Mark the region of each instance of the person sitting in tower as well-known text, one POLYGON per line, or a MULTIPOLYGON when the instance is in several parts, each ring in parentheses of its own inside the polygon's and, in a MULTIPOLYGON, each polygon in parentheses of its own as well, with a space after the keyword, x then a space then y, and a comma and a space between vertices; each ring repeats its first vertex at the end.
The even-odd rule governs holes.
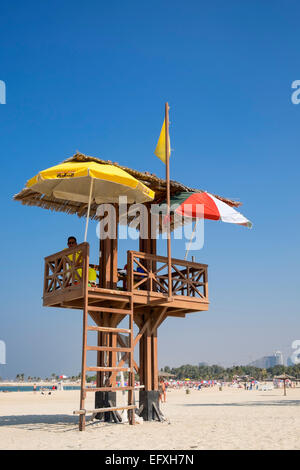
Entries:
MULTIPOLYGON (((89 268, 88 280, 90 288, 91 287, 96 287, 97 285, 97 274, 95 269, 90 267, 89 268)), ((77 246, 77 240, 75 236, 69 236, 67 242, 68 248, 72 248, 76 246, 77 246)), ((80 279, 82 278, 82 269, 78 268, 75 272, 80 279)), ((79 258, 81 254, 81 252, 79 251, 75 253, 75 263, 79 258)), ((67 255, 71 262, 73 262, 73 254, 68 254, 70 255, 67 255)), ((78 284, 80 282, 79 278, 74 280, 74 285, 78 284)), ((71 266, 69 264, 69 270, 71 266)), ((69 273, 70 277, 71 273, 69 273)))

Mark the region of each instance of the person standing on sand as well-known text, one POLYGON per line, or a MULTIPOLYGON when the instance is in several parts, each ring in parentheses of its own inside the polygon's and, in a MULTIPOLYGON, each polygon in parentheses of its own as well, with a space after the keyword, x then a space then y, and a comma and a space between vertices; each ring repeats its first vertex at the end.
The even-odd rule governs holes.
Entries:
POLYGON ((161 379, 159 385, 159 393, 160 391, 159 397, 159 401, 161 401, 165 403, 166 401, 166 387, 163 379, 161 379))
POLYGON ((33 388, 33 392, 36 393, 37 389, 37 387, 35 383, 34 382, 33 388))

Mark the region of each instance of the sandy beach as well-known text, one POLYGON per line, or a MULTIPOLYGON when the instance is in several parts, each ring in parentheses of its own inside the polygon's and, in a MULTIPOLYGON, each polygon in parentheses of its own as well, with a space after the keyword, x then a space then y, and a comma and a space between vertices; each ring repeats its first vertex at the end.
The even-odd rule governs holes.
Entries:
MULTIPOLYGON (((300 415, 299 411, 300 399, 300 388, 288 389, 284 398, 282 389, 263 391, 250 391, 225 387, 222 392, 216 387, 200 390, 193 390, 187 395, 184 390, 170 390, 167 394, 167 402, 161 405, 166 421, 162 423, 156 422, 145 422, 132 426, 125 424, 113 424, 88 420, 85 432, 78 432, 78 416, 73 416, 73 411, 78 409, 79 391, 58 391, 48 395, 30 392, 0 393, 0 449, 96 449, 117 450, 146 449, 188 450, 217 449, 300 449, 300 415)), ((86 408, 93 408, 93 394, 89 394, 86 408)))

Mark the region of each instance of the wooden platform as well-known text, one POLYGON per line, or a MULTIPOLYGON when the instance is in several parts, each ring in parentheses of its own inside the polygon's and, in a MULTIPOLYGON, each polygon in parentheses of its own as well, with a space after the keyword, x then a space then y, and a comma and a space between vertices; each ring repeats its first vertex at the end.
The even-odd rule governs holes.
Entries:
POLYGON ((84 294, 87 288, 89 309, 103 307, 103 313, 106 308, 126 308, 132 295, 134 308, 134 316, 144 314, 145 310, 153 309, 155 311, 164 307, 165 316, 180 316, 201 311, 207 311, 209 306, 207 280, 207 265, 176 259, 172 259, 172 298, 168 294, 168 277, 166 273, 167 258, 133 251, 128 251, 128 271, 126 276, 120 276, 119 282, 120 286, 114 289, 108 289, 89 286, 88 280, 85 280, 83 275, 85 263, 88 262, 85 244, 76 246, 76 250, 72 249, 65 250, 45 258, 45 276, 43 298, 43 306, 76 309, 82 310, 84 306, 84 294))
MULTIPOLYGON (((170 299, 166 296, 160 293, 145 291, 137 291, 133 293, 134 315, 144 314, 143 307, 149 307, 156 308, 167 307, 167 316, 182 316, 178 314, 194 313, 201 311, 207 311, 209 306, 209 300, 176 295, 170 299)), ((118 308, 119 304, 125 305, 129 303, 129 298, 126 292, 100 288, 89 288, 88 289, 88 304, 92 307, 102 307, 105 312, 105 308, 114 307, 118 308)), ((59 292, 44 296, 43 301, 44 306, 61 308, 78 309, 82 310, 84 306, 84 299, 79 289, 67 288, 59 292)))

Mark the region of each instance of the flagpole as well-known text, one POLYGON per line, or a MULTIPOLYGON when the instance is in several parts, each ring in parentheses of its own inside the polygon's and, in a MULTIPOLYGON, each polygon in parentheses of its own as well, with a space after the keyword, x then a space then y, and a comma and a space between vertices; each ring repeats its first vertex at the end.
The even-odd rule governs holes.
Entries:
POLYGON ((168 268, 168 295, 171 300, 172 297, 172 278, 171 271, 172 273, 171 256, 171 240, 170 217, 170 173, 169 158, 170 154, 169 143, 169 108, 168 103, 165 103, 165 141, 166 163, 166 174, 167 196, 167 219, 168 223, 167 228, 167 246, 168 268))
POLYGON ((196 228, 199 220, 198 218, 195 222, 194 228, 190 238, 189 244, 185 254, 184 260, 186 260, 189 252, 192 241, 193 238, 196 231, 196 228))

